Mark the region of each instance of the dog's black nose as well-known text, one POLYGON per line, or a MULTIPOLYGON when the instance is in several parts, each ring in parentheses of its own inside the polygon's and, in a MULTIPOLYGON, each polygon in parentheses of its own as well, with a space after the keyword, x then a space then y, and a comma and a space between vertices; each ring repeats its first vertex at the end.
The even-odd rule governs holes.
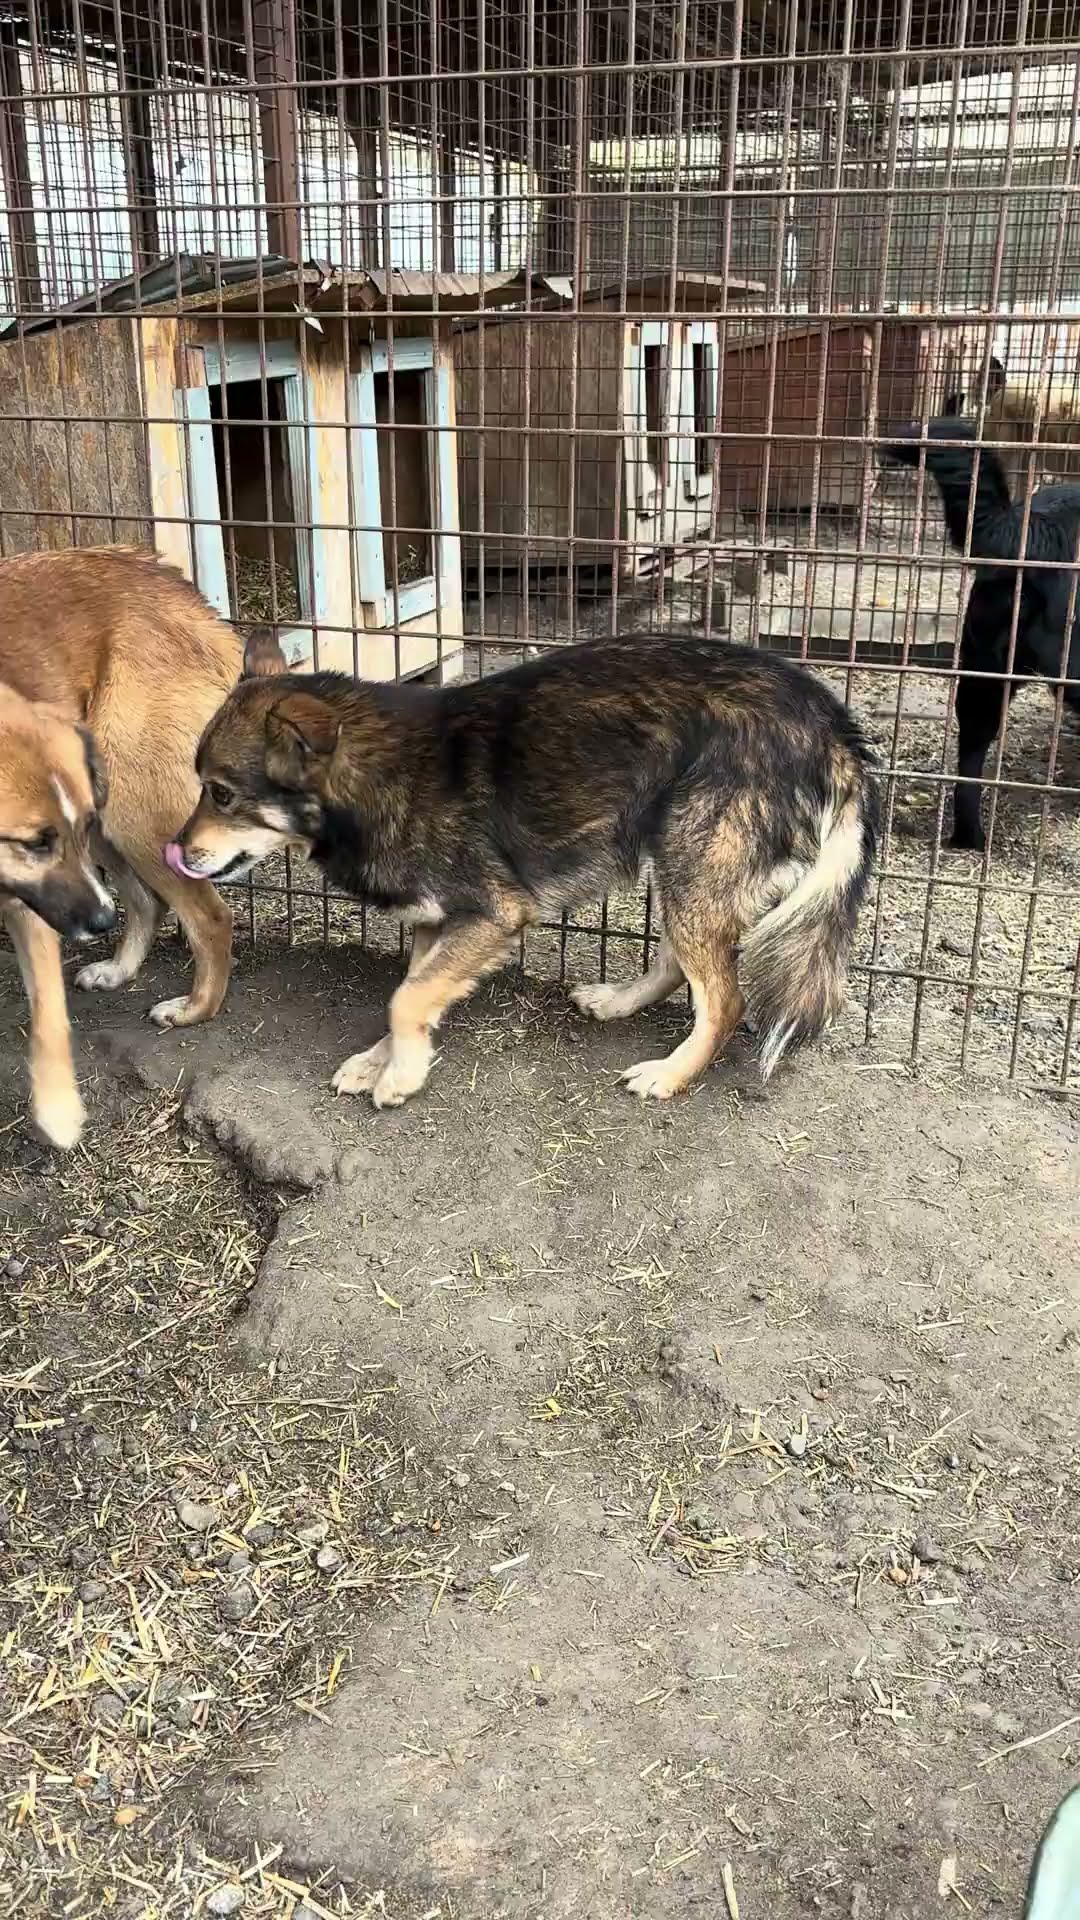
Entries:
POLYGON ((117 910, 111 902, 105 902, 93 909, 86 917, 85 924, 87 931, 93 935, 102 935, 111 931, 117 923, 117 910))

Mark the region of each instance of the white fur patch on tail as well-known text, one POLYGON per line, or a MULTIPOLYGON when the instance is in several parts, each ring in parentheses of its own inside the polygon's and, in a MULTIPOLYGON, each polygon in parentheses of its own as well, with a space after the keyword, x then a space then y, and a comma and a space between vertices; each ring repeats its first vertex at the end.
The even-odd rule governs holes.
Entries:
POLYGON ((760 1055, 760 1069, 763 1082, 769 1080, 779 1064, 796 1030, 796 1022, 790 1021, 786 1023, 775 1023, 764 1037, 760 1055))
POLYGON ((864 826, 861 807, 855 799, 848 799, 838 810, 831 802, 824 808, 820 825, 818 854, 812 866, 803 867, 793 887, 748 931, 741 946, 740 971, 750 1007, 759 1017, 759 1058, 763 1080, 770 1079, 793 1040, 809 1027, 820 1029, 840 1002, 842 982, 837 983, 828 941, 823 939, 831 908, 840 902, 862 863, 864 826))

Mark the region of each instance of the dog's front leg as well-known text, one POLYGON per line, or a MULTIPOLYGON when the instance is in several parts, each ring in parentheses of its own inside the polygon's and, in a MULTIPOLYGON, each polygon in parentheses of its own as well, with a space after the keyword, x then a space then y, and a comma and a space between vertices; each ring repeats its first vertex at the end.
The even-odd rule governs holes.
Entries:
POLYGON ((30 1009, 31 1022, 30 1053, 31 1114, 37 1128, 52 1145, 62 1149, 73 1149, 81 1136, 85 1114, 74 1071, 66 997, 61 961, 61 943, 58 934, 29 909, 13 904, 5 907, 3 916, 16 953, 30 1009))
POLYGON ((477 916, 460 916, 447 920, 419 966, 410 970, 390 1002, 390 1056, 373 1087, 373 1099, 376 1107, 398 1106, 425 1084, 435 1052, 431 1036, 449 1007, 470 994, 482 978, 497 970, 508 959, 518 928, 477 916))
MULTIPOLYGON (((352 1095, 372 1091, 391 1055, 392 1037, 388 1032, 372 1046, 347 1058, 333 1075, 331 1085, 334 1093, 352 1095)), ((415 927, 406 978, 414 975, 439 935, 440 927, 422 924, 415 927)))

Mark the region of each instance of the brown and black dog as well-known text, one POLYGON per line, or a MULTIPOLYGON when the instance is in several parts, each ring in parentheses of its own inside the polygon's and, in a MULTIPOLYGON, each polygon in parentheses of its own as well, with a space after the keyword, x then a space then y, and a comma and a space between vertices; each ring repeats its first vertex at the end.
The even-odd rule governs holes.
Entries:
POLYGON ((694 1030, 668 1057, 631 1066, 623 1079, 640 1097, 669 1098, 702 1072, 748 1010, 756 1022, 766 1077, 788 1047, 819 1032, 841 1003, 858 908, 867 887, 877 819, 869 753, 856 722, 823 684, 802 668, 759 652, 668 636, 616 640, 563 649, 478 682, 441 689, 355 682, 331 673, 264 678, 238 687, 205 732, 196 757, 203 797, 167 857, 193 879, 239 877, 274 850, 291 844, 309 852, 334 885, 417 923, 409 972, 391 1001, 388 1036, 341 1066, 332 1082, 338 1092, 371 1091, 377 1106, 397 1105, 424 1085, 433 1057, 432 1034, 447 1009, 508 958, 521 931, 649 872, 660 898, 665 934, 649 972, 629 984, 579 987, 576 1004, 603 1020, 629 1015, 689 983, 694 1000, 694 1030))
MULTIPOLYGON (((0 910, 15 945, 31 1006, 31 1107, 38 1128, 57 1146, 72 1147, 82 1131, 83 1109, 74 1074, 60 956, 60 935, 89 939, 115 925, 116 912, 96 873, 101 867, 113 881, 125 909, 124 932, 115 956, 82 967, 75 984, 86 989, 115 989, 134 978, 149 951, 159 919, 169 907, 176 912, 195 959, 192 992, 157 1003, 150 1016, 161 1027, 189 1025, 214 1017, 225 995, 231 964, 231 914, 211 884, 176 873, 164 861, 162 847, 189 813, 199 791, 193 759, 200 732, 242 673, 241 641, 188 582, 149 553, 118 547, 29 554, 0 562, 0 910)), ((258 635, 251 663, 262 672, 285 663, 267 635, 258 635)))

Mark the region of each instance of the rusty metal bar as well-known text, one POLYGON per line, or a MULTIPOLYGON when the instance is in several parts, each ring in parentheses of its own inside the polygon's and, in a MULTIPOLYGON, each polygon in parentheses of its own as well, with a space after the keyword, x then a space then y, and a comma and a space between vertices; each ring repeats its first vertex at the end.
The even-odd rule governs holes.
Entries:
POLYGON ((11 24, 0 26, 0 159, 12 246, 16 309, 21 315, 40 310, 43 304, 42 280, 35 223, 33 185, 30 174, 25 117, 26 104, 18 45, 11 24))
POLYGON ((295 0, 253 0, 254 71, 259 93, 263 170, 269 251, 297 263, 303 256, 300 214, 302 191, 299 160, 297 66, 295 0))

